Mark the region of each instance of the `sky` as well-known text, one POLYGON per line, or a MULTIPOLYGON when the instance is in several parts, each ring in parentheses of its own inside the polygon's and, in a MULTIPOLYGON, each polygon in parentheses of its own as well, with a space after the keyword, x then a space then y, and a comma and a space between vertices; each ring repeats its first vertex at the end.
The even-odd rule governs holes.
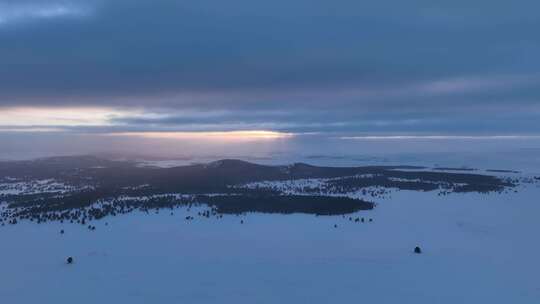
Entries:
POLYGON ((232 0, 226 1, 108 0, 0 0, 0 139, 4 144, 0 155, 112 152, 154 152, 147 146, 160 147, 164 154, 181 154, 183 148, 192 153, 243 146, 246 154, 269 146, 280 148, 310 141, 330 140, 335 147, 353 141, 374 141, 425 140, 435 142, 442 139, 511 141, 537 140, 540 135, 540 2, 535 0, 501 1, 496 0, 410 1, 232 0))

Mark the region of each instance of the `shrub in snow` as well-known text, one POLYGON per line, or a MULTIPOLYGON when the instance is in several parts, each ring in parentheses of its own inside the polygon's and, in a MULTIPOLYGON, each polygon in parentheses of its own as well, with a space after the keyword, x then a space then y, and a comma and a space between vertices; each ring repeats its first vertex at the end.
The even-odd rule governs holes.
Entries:
POLYGON ((421 248, 418 246, 417 245, 414 249, 414 253, 418 254, 422 253, 421 248))
POLYGON ((71 256, 66 259, 67 264, 72 264, 73 263, 73 259, 71 256))

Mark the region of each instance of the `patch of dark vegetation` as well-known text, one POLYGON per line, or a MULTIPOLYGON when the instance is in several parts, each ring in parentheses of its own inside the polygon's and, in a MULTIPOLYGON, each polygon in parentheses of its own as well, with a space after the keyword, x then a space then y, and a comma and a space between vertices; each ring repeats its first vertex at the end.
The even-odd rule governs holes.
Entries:
MULTIPOLYGON (((159 213, 159 210, 165 209, 172 213, 174 209, 182 207, 190 208, 194 206, 205 206, 211 209, 207 211, 199 212, 199 216, 208 218, 213 217, 221 218, 223 214, 241 214, 251 212, 288 214, 295 213, 302 213, 320 215, 335 215, 351 213, 361 210, 368 210, 373 209, 374 203, 362 200, 343 197, 311 196, 292 196, 267 195, 226 195, 212 196, 204 195, 179 197, 172 195, 167 195, 155 197, 133 198, 113 198, 95 201, 98 203, 84 206, 73 204, 74 200, 69 200, 64 204, 20 205, 10 205, 10 208, 4 208, 0 214, 0 222, 6 222, 10 224, 16 224, 22 220, 34 222, 39 224, 52 221, 81 224, 87 226, 92 232, 97 227, 88 224, 92 221, 99 220, 107 216, 115 216, 130 213, 134 211, 141 211, 148 214, 152 212, 159 213)), ((191 216, 186 220, 192 220, 191 216)))
POLYGON ((489 183, 503 185, 510 185, 503 180, 498 178, 494 176, 477 174, 461 173, 439 172, 422 171, 418 172, 396 171, 392 171, 385 176, 396 178, 414 180, 419 179, 423 181, 435 182, 444 183, 461 183, 480 184, 489 183))
POLYGON ((437 168, 433 168, 433 170, 444 171, 477 171, 477 169, 473 168, 465 168, 445 167, 435 167, 437 168))
POLYGON ((355 191, 359 189, 371 187, 394 188, 405 190, 431 191, 440 188, 437 184, 433 183, 417 181, 393 180, 386 176, 376 176, 372 177, 350 177, 328 181, 330 193, 343 193, 355 191))
POLYGON ((507 170, 499 169, 487 169, 486 172, 503 173, 522 173, 519 171, 507 170))
POLYGON ((86 207, 105 197, 115 196, 113 191, 101 188, 96 190, 76 192, 62 195, 54 194, 49 194, 41 195, 37 194, 27 195, 12 196, 9 202, 9 208, 26 207, 30 207, 38 209, 43 209, 49 211, 61 211, 69 209, 74 209, 86 207))
POLYGON ((487 175, 464 173, 438 172, 432 172, 426 171, 418 172, 392 171, 392 173, 386 176, 395 178, 411 180, 419 180, 423 182, 429 182, 437 184, 440 188, 453 190, 459 188, 461 192, 502 192, 507 187, 513 187, 516 185, 513 181, 506 179, 502 179, 495 176, 487 175))
POLYGON ((382 174, 370 177, 365 177, 359 176, 342 178, 329 181, 327 190, 331 193, 343 193, 355 191, 359 189, 371 187, 394 188, 402 190, 428 191, 439 190, 444 190, 447 192, 479 192, 484 193, 502 191, 507 187, 512 187, 516 185, 511 181, 498 178, 493 176, 474 174, 470 174, 422 171, 418 172, 398 171, 388 171, 382 174))
POLYGON ((465 185, 461 185, 455 186, 452 189, 453 192, 460 193, 472 192, 487 193, 496 191, 500 191, 505 187, 500 187, 499 185, 493 184, 469 184, 465 185))
POLYGON ((86 184, 90 183, 92 180, 88 173, 94 170, 104 169, 109 170, 121 170, 135 167, 132 162, 114 161, 103 159, 92 156, 67 156, 63 157, 54 157, 23 161, 0 161, 0 172, 2 172, 2 177, 16 178, 22 181, 36 179, 47 179, 52 178, 64 181, 68 181, 72 184, 77 184, 83 182, 86 184))
POLYGON ((370 210, 374 208, 374 203, 362 200, 343 197, 315 196, 292 195, 274 196, 249 196, 243 195, 241 196, 204 196, 198 197, 198 201, 206 203, 216 208, 218 213, 229 214, 239 214, 249 212, 274 213, 286 214, 299 213, 303 213, 321 215, 339 215, 353 213, 362 210, 370 210))
POLYGON ((171 210, 176 207, 183 206, 191 206, 198 203, 191 197, 179 198, 173 195, 169 195, 154 197, 144 197, 144 199, 139 199, 133 198, 129 199, 121 198, 99 198, 95 200, 90 200, 80 203, 78 194, 60 198, 54 203, 46 203, 40 204, 20 202, 11 205, 0 214, 0 218, 8 220, 16 219, 21 220, 28 220, 33 222, 40 223, 51 221, 57 221, 81 224, 85 225, 90 221, 99 220, 107 216, 115 216, 130 213, 136 210, 142 211, 148 213, 153 210, 156 211, 167 208, 171 210))

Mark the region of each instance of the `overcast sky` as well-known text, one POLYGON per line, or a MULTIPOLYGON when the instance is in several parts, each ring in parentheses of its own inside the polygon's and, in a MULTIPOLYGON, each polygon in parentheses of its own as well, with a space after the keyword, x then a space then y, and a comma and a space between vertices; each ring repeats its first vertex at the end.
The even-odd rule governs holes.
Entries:
POLYGON ((4 138, 67 133, 76 134, 129 135, 201 131, 210 132, 262 130, 286 135, 323 134, 334 136, 481 136, 540 135, 540 2, 536 0, 502 1, 495 0, 409 1, 230 0, 226 1, 44 0, 0 0, 0 129, 4 138))

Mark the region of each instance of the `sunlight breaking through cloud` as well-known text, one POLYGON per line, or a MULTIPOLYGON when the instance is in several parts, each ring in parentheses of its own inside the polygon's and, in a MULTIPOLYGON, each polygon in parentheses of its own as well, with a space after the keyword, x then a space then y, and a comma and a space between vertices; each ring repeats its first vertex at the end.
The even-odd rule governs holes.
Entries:
POLYGON ((133 136, 146 138, 161 139, 184 140, 188 139, 201 140, 246 141, 257 140, 270 140, 290 138, 296 134, 264 130, 246 130, 244 131, 226 131, 204 132, 128 132, 110 133, 109 136, 133 136))

